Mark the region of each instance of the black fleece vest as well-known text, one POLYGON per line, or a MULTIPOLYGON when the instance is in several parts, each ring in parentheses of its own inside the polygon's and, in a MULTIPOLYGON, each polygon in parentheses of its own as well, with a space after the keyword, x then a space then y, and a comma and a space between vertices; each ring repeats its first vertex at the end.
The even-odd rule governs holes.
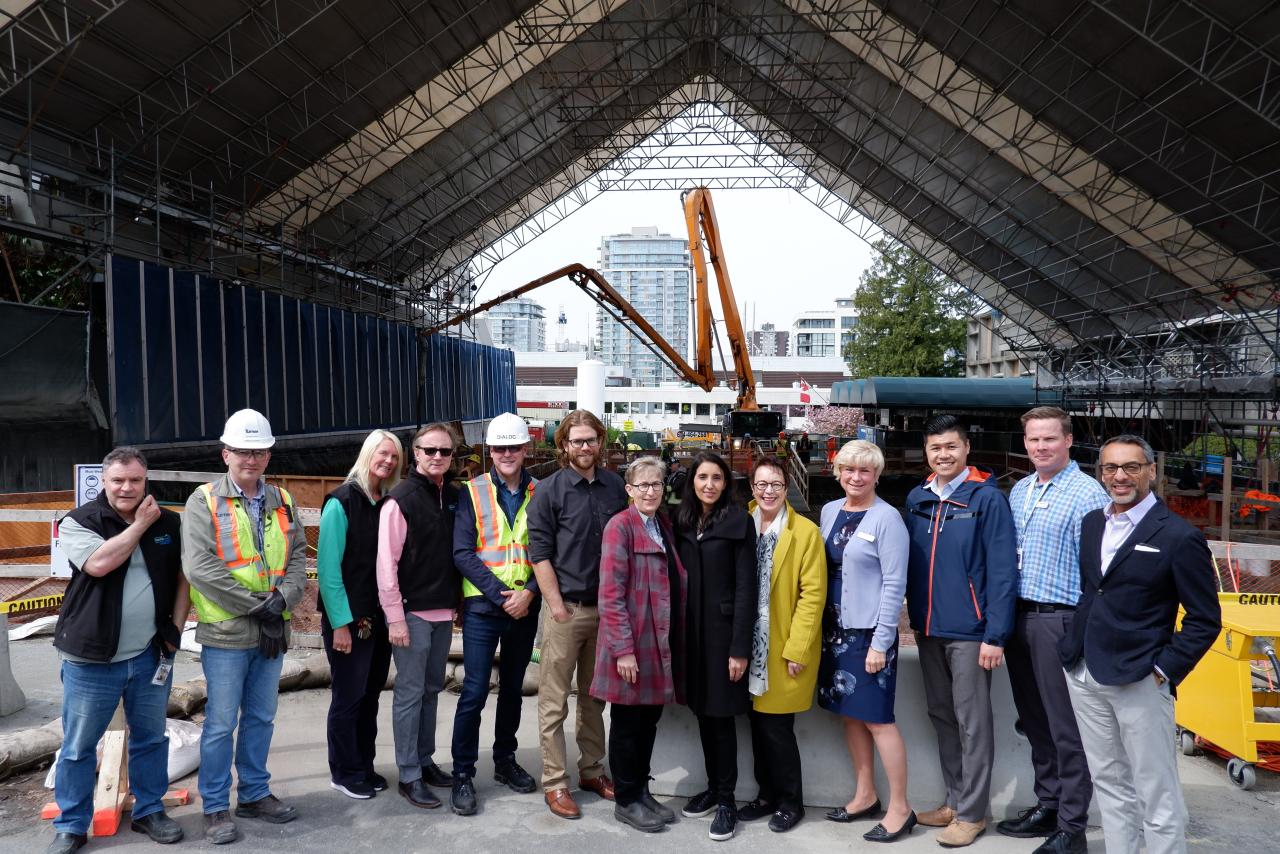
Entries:
MULTIPOLYGON (((343 508, 348 524, 346 541, 341 564, 342 579, 353 620, 380 615, 376 578, 376 560, 379 518, 382 500, 375 504, 353 483, 344 483, 326 496, 326 500, 336 500, 343 508)), ((325 613, 323 597, 317 597, 317 605, 321 613, 325 613)))
MULTIPOLYGON (((92 661, 108 662, 117 652, 121 625, 124 581, 130 558, 126 558, 122 564, 102 577, 89 576, 75 564, 55 629, 54 646, 65 653, 92 661)), ((157 638, 177 646, 181 635, 173 622, 173 606, 178 580, 182 576, 180 515, 161 507, 161 515, 144 533, 139 543, 153 589, 157 638)), ((106 540, 123 532, 129 525, 110 507, 104 491, 93 501, 65 515, 106 540)))
POLYGON ((387 495, 396 501, 407 523, 407 534, 398 567, 398 581, 405 611, 416 611, 458 607, 461 599, 461 577, 454 566, 452 558, 452 538, 459 491, 446 479, 442 489, 415 469, 387 495))

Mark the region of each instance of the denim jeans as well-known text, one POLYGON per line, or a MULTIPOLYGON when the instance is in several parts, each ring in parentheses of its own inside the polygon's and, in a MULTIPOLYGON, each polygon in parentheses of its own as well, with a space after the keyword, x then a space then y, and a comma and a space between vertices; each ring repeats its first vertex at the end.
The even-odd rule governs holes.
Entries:
POLYGON ((233 733, 239 715, 239 732, 235 740, 234 758, 238 781, 237 798, 240 803, 257 801, 270 794, 270 777, 266 765, 273 733, 280 675, 284 656, 269 659, 261 655, 256 647, 248 649, 225 649, 206 645, 202 648, 201 659, 207 685, 206 717, 200 748, 199 788, 205 814, 228 810, 233 752, 233 733))
POLYGON ((523 697, 522 688, 537 629, 538 613, 534 611, 520 620, 468 610, 463 619, 463 641, 464 683, 455 713, 452 747, 454 779, 469 779, 474 776, 479 744, 481 717, 489 692, 489 681, 496 651, 501 643, 501 654, 493 755, 495 766, 514 760, 523 697))
POLYGON ((128 765, 130 786, 136 800, 131 815, 137 819, 163 810, 162 799, 168 784, 168 740, 165 729, 167 701, 173 674, 162 687, 150 684, 160 660, 153 646, 133 658, 115 663, 84 663, 63 660, 61 667, 63 694, 62 716, 64 739, 55 774, 55 799, 62 813, 53 821, 55 831, 86 835, 91 821, 93 795, 96 782, 96 746, 106 730, 122 697, 128 726, 128 765))

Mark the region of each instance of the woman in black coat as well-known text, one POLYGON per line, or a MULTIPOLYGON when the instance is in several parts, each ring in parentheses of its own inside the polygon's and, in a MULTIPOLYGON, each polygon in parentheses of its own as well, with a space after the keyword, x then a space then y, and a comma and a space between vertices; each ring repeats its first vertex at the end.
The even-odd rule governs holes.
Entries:
POLYGON ((686 611, 686 693, 688 705, 697 716, 708 780, 708 789, 691 799, 682 812, 688 818, 716 813, 710 829, 710 838, 723 841, 735 835, 737 820, 734 798, 737 776, 735 716, 748 712, 751 706, 746 672, 751 651, 757 604, 757 569, 754 525, 743 507, 731 502, 732 474, 724 459, 706 450, 694 456, 675 518, 677 549, 688 576, 686 611))

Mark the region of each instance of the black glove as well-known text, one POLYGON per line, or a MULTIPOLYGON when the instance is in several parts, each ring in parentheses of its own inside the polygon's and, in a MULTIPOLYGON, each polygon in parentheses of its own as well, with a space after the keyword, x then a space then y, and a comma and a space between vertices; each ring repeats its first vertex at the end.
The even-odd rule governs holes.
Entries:
POLYGON ((258 647, 260 654, 269 659, 273 659, 287 652, 287 644, 284 637, 284 625, 283 614, 285 603, 282 595, 277 591, 273 590, 263 598, 262 602, 251 610, 248 614, 258 620, 259 628, 259 640, 258 647))

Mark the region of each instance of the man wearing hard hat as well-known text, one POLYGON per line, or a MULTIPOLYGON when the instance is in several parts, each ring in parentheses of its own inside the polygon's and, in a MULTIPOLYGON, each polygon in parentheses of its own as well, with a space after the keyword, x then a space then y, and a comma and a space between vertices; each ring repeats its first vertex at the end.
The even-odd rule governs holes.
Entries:
POLYGON ((296 818, 296 810, 271 794, 266 763, 273 731, 283 654, 287 651, 289 611, 302 596, 305 585, 305 534, 289 493, 263 480, 275 440, 266 417, 248 408, 228 418, 221 439, 227 475, 197 488, 187 501, 182 521, 183 561, 199 623, 196 631, 208 691, 199 776, 206 840, 217 845, 236 841, 237 829, 229 814, 233 736, 238 717, 239 731, 235 738, 235 763, 239 779, 235 815, 283 824, 296 818))
POLYGON ((477 801, 472 780, 478 755, 481 715, 486 702, 495 654, 501 644, 498 697, 493 754, 495 780, 522 794, 536 791, 536 781, 515 760, 522 701, 522 685, 537 631, 539 608, 537 585, 527 551, 528 533, 526 510, 534 491, 535 480, 522 468, 530 438, 525 421, 513 413, 503 413, 489 423, 485 441, 492 463, 492 470, 465 483, 459 500, 454 530, 454 562, 463 577, 463 655, 465 678, 454 719, 452 811, 462 816, 476 813, 477 801))

